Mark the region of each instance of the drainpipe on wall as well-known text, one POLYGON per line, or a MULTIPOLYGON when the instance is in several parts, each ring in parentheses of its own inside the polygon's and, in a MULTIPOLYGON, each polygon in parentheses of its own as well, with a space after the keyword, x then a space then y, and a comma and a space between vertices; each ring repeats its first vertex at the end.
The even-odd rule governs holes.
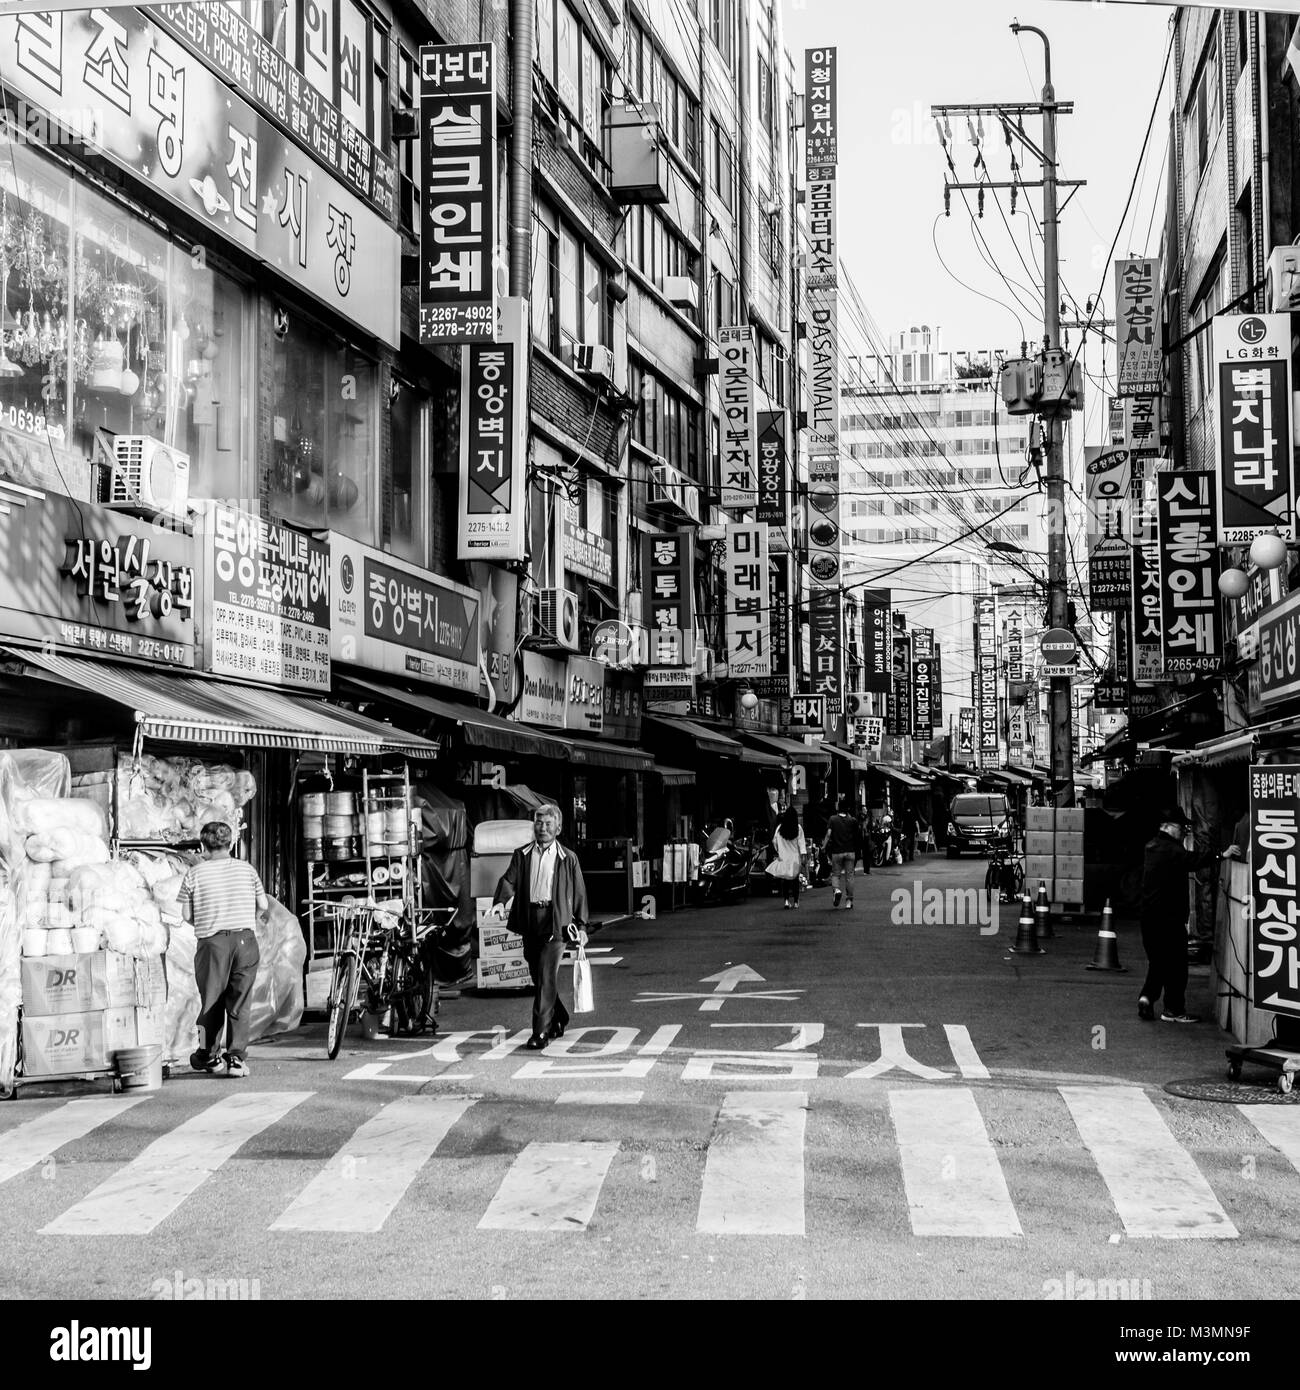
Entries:
POLYGON ((508 254, 509 260, 509 294, 527 299, 531 289, 531 267, 533 118, 532 72, 533 68, 535 0, 511 0, 511 23, 512 127, 509 174, 508 254))

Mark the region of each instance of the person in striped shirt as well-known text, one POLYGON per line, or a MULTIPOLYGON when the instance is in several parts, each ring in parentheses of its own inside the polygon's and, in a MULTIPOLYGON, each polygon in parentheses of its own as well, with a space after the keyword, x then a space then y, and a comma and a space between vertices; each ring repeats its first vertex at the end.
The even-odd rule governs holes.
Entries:
POLYGON ((232 829, 223 821, 204 824, 199 837, 206 857, 187 871, 177 898, 184 920, 194 925, 196 938, 195 973, 200 999, 199 1024, 203 1033, 203 1046, 190 1056, 191 1069, 212 1073, 224 1066, 226 1076, 243 1078, 251 1074, 246 1058, 250 1024, 251 998, 260 958, 254 924, 265 919, 270 904, 259 876, 248 863, 231 857, 232 829), (220 1050, 223 1030, 226 1036, 226 1051, 220 1050))

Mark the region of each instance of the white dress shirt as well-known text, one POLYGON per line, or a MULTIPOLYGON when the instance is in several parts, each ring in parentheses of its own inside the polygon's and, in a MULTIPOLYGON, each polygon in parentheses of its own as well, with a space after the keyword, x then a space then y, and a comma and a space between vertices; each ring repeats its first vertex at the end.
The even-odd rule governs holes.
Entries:
POLYGON ((555 868, 558 861, 558 842, 553 841, 545 850, 535 845, 531 853, 530 903, 550 905, 552 901, 555 868))

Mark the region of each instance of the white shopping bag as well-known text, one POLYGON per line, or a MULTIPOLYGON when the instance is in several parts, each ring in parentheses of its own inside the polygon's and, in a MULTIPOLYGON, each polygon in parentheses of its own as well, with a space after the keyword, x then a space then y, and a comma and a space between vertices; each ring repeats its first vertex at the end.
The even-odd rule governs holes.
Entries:
POLYGON ((595 1011, 594 992, 591 965, 586 956, 583 947, 579 946, 574 964, 573 977, 573 1013, 589 1013, 595 1011))

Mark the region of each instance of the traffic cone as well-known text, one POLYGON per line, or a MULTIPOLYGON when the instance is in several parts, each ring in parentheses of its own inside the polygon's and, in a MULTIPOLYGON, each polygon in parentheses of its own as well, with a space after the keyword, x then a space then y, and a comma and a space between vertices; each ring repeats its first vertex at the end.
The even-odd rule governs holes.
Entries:
POLYGON ((1116 934, 1113 928, 1113 915, 1109 899, 1107 899, 1103 910, 1094 961, 1085 968, 1089 970, 1097 970, 1126 973, 1126 968, 1119 963, 1116 934))
POLYGON ((1034 910, 1037 937, 1040 941, 1046 939, 1054 939, 1054 934, 1051 922, 1050 905, 1048 899, 1045 881, 1040 880, 1034 910))
POLYGON ((1035 913, 1029 896, 1026 892, 1022 898, 1016 943, 1010 948, 1015 954, 1041 954, 1045 953, 1038 943, 1035 930, 1035 913))

